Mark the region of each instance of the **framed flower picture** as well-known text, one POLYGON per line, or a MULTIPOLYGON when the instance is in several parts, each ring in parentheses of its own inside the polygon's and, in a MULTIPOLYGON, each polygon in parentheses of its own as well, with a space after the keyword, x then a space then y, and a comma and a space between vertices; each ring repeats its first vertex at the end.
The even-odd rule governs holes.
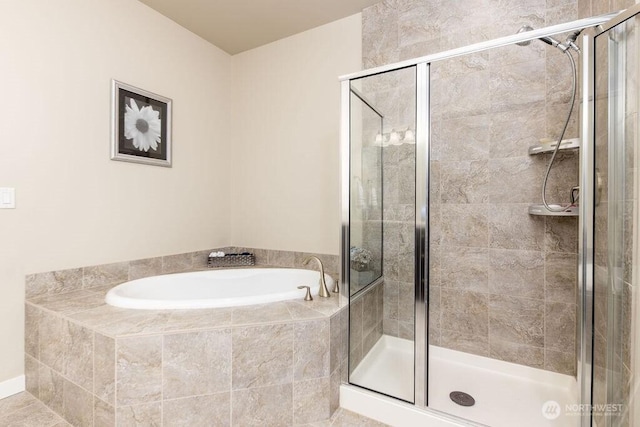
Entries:
POLYGON ((115 80, 112 80, 112 136, 111 159, 115 160, 171 167, 172 163, 171 152, 171 126, 172 100, 115 80))

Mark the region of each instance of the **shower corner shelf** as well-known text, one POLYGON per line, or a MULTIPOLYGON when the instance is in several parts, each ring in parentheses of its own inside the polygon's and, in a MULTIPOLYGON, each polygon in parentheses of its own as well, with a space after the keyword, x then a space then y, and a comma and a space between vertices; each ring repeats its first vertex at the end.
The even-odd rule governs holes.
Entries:
MULTIPOLYGON (((534 204, 529 206, 529 214, 532 215, 545 216, 568 217, 575 217, 579 215, 579 206, 573 206, 567 210, 559 212, 551 211, 547 210, 544 205, 540 204, 534 204)), ((560 205, 550 205, 550 207, 555 209, 560 208, 560 205)))
MULTIPOLYGON (((535 155, 539 154, 550 153, 554 151, 557 144, 553 143, 548 145, 540 145, 530 146, 528 151, 529 155, 535 155)), ((560 151, 571 150, 575 150, 580 148, 580 138, 563 139, 560 145, 560 151)))

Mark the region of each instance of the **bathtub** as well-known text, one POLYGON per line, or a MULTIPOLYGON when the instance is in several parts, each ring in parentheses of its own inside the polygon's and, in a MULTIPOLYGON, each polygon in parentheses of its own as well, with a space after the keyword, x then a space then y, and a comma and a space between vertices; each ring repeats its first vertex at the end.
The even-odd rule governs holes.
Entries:
MULTIPOLYGON (((242 306, 296 299, 303 300, 306 290, 296 288, 301 285, 311 286, 312 295, 318 298, 320 272, 310 270, 280 268, 250 268, 246 269, 229 269, 202 271, 154 276, 127 282, 116 286, 107 293, 105 300, 107 304, 118 307, 136 309, 192 309, 242 306)), ((325 274, 328 289, 333 289, 334 280, 325 274)))

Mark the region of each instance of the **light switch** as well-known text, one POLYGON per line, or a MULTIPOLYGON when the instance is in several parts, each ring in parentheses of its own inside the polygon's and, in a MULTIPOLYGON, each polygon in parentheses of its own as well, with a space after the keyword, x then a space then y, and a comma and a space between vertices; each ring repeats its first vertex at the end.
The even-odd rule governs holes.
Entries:
POLYGON ((5 187, 0 189, 0 209, 15 209, 15 188, 9 188, 5 187))

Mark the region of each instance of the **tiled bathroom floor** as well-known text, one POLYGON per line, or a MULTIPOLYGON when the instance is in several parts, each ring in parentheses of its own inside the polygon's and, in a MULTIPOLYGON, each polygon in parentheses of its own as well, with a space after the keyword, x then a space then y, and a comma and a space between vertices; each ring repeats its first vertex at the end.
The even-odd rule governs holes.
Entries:
MULTIPOLYGON (((0 400, 0 427, 69 427, 71 426, 55 413, 51 411, 41 402, 27 392, 23 392, 0 400)), ((383 427, 386 425, 340 408, 339 408, 334 415, 331 420, 312 424, 307 427, 383 427)))
POLYGON ((23 392, 0 400, 0 426, 5 427, 66 427, 70 426, 66 421, 50 410, 41 402, 27 392, 23 392))

